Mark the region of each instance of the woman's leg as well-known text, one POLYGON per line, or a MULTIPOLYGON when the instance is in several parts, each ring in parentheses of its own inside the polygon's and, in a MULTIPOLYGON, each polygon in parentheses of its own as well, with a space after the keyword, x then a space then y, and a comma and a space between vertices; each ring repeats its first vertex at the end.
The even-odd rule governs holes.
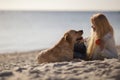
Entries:
POLYGON ((74 46, 74 56, 73 54, 74 58, 86 59, 86 47, 84 43, 83 42, 81 43, 76 43, 74 46))

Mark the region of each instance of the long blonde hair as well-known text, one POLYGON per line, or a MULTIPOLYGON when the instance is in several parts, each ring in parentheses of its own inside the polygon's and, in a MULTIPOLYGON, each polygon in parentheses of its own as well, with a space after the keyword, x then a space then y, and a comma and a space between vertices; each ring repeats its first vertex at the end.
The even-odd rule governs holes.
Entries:
POLYGON ((101 38, 109 32, 113 35, 114 34, 113 29, 106 17, 106 16, 100 13, 96 13, 98 14, 94 14, 91 18, 91 22, 94 27, 95 25, 95 31, 92 29, 90 38, 88 44, 87 50, 87 54, 88 58, 91 58, 93 53, 94 53, 94 51, 97 46, 95 43, 96 40, 99 39, 103 39, 101 38))

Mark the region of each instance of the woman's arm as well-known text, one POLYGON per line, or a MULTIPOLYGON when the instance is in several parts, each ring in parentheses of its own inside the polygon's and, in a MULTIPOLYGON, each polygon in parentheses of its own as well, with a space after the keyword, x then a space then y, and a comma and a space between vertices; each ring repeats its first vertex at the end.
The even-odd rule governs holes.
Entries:
POLYGON ((103 42, 101 46, 103 47, 101 51, 101 56, 102 56, 106 58, 118 58, 117 50, 116 49, 115 42, 113 36, 109 33, 103 37, 103 42))

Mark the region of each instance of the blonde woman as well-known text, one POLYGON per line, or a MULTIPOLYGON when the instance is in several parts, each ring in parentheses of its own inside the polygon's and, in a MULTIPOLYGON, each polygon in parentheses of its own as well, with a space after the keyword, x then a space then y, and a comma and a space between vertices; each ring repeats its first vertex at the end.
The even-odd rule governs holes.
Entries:
POLYGON ((114 36, 114 32, 112 27, 104 14, 98 13, 96 14, 94 14, 91 18, 92 29, 91 32, 91 36, 90 36, 87 48, 87 55, 88 59, 93 59, 91 60, 99 59, 110 58, 108 59, 113 58, 118 58, 118 56, 115 44, 114 36))

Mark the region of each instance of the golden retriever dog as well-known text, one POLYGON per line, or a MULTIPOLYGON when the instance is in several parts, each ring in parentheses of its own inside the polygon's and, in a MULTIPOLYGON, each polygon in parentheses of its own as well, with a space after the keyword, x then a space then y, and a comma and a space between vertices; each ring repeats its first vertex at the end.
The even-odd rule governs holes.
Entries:
POLYGON ((38 64, 39 63, 44 63, 55 62, 68 61, 73 60, 73 54, 74 44, 75 44, 77 40, 81 38, 83 33, 83 30, 76 31, 74 30, 71 30, 67 31, 58 43, 54 46, 52 48, 41 51, 37 57, 38 64))

